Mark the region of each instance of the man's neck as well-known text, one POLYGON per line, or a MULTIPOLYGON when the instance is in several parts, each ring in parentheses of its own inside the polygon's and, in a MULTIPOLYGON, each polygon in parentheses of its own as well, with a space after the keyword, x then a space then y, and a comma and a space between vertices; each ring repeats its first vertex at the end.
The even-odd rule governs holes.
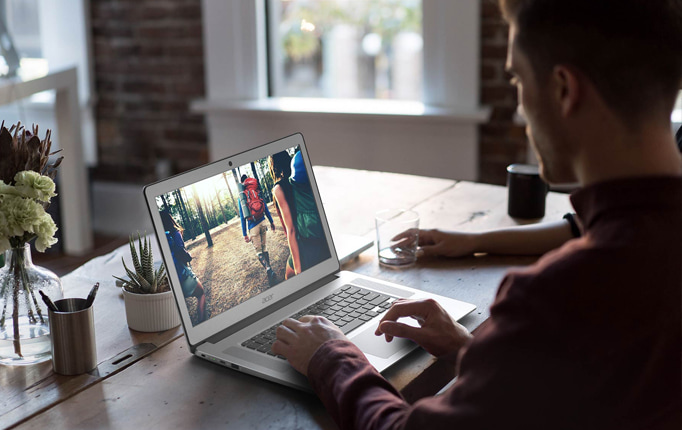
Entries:
POLYGON ((636 131, 622 129, 608 136, 603 133, 590 136, 592 140, 586 138, 581 155, 575 162, 575 171, 580 183, 586 185, 616 179, 652 176, 677 176, 682 175, 682 158, 677 149, 672 132, 664 127, 648 126, 636 131))

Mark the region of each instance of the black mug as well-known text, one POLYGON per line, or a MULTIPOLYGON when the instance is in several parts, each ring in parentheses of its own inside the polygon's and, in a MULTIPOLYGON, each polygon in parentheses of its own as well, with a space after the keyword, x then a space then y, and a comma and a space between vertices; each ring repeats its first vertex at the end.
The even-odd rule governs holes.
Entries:
POLYGON ((544 217, 545 213, 545 202, 547 193, 549 189, 548 185, 540 178, 538 166, 523 164, 512 164, 507 167, 508 207, 508 215, 515 218, 530 219, 535 219, 544 217))

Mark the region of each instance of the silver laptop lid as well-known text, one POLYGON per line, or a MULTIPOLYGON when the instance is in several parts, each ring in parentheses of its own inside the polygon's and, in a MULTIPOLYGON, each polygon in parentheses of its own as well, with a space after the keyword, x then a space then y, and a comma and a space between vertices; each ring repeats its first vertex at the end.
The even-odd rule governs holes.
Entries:
POLYGON ((144 194, 189 344, 193 346, 268 306, 272 305, 316 281, 339 271, 339 264, 302 134, 298 133, 149 185, 144 188, 144 194), (294 244, 287 236, 282 224, 288 224, 295 233, 302 268, 301 272, 285 280, 286 267, 294 244), (280 180, 289 211, 281 207, 282 217, 290 222, 281 221, 272 192, 275 179, 270 170, 271 157, 279 176, 290 175, 280 180), (204 286, 206 318, 200 321, 197 293, 197 281, 204 286), (263 261, 268 260, 274 277, 270 276, 263 261), (256 240, 246 243, 243 231, 256 240), (241 184, 243 174, 250 179, 241 184), (271 231, 270 216, 276 229, 271 231), (259 198, 265 207, 259 209, 259 198))

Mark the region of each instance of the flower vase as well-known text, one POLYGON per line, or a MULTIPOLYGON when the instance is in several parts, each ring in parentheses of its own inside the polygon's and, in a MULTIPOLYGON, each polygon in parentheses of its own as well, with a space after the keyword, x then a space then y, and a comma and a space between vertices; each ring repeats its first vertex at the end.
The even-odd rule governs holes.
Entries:
POLYGON ((33 264, 30 245, 27 243, 22 246, 9 249, 5 253, 5 264, 0 270, 0 364, 11 365, 26 365, 42 362, 51 358, 50 334, 47 308, 37 291, 42 290, 53 302, 63 298, 63 289, 59 277, 51 271, 33 264))

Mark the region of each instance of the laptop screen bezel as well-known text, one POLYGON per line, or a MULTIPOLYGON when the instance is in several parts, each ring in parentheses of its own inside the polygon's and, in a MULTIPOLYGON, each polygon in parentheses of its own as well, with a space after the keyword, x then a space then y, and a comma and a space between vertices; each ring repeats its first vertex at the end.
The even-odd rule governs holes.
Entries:
MULTIPOLYGON (((340 266, 310 160, 302 134, 298 133, 280 139, 148 185, 144 187, 143 191, 164 263, 168 271, 173 292, 189 345, 195 347, 211 336, 236 324, 266 307, 274 305, 314 282, 339 271, 340 266), (234 167, 241 166, 296 146, 300 148, 310 181, 331 257, 315 266, 252 297, 240 304, 195 326, 192 324, 178 276, 175 270, 169 245, 166 239, 159 209, 156 202, 156 197, 214 176, 231 171, 234 167), (272 295, 266 302, 263 298, 272 295)), ((278 218, 273 214, 277 229, 282 227, 278 218)))

